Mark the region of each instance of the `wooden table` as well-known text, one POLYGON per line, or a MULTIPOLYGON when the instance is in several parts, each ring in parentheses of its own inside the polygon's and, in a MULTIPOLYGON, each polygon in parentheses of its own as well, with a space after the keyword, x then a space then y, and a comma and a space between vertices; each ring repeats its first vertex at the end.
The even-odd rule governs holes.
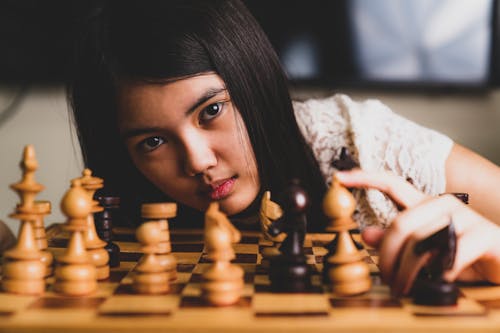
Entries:
MULTIPOLYGON (((67 297, 56 294, 52 291, 53 278, 49 278, 46 292, 39 296, 23 296, 0 293, 0 332, 186 332, 315 332, 484 332, 491 331, 500 332, 500 286, 461 286, 462 295, 458 307, 430 308, 413 306, 409 299, 395 299, 390 296, 389 288, 380 282, 377 266, 378 258, 373 250, 363 250, 371 270, 373 286, 368 294, 345 298, 334 295, 321 285, 322 256, 327 252, 323 247, 333 236, 326 234, 309 234, 305 243, 309 262, 315 271, 313 278, 314 290, 304 294, 275 294, 270 292, 267 271, 268 264, 258 251, 271 247, 272 243, 264 239, 256 232, 244 232, 241 243, 234 245, 237 256, 235 262, 245 269, 245 284, 244 295, 238 304, 228 307, 216 308, 206 305, 200 298, 201 274, 210 264, 203 254, 203 236, 200 230, 172 231, 172 247, 178 262, 178 279, 172 285, 172 291, 164 295, 150 296, 133 294, 130 273, 140 257, 139 247, 131 229, 116 229, 116 241, 122 250, 120 267, 112 269, 111 279, 99 283, 98 291, 86 297, 67 297)), ((58 224, 48 229, 50 250, 56 257, 64 251, 68 236, 58 224)))

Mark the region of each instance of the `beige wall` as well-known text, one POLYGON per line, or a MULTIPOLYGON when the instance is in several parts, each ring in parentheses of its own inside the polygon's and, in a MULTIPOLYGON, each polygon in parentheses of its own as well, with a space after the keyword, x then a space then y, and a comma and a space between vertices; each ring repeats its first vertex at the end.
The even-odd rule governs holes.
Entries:
MULTIPOLYGON (((81 171, 77 146, 77 141, 71 134, 63 88, 33 88, 28 90, 27 94, 20 102, 17 112, 0 125, 0 163, 1 167, 0 182, 0 219, 4 220, 17 234, 18 222, 8 217, 19 200, 18 195, 9 188, 10 184, 18 182, 21 178, 21 170, 19 165, 22 155, 23 147, 27 144, 33 144, 40 167, 36 173, 36 180, 45 186, 45 190, 38 195, 38 199, 52 201, 53 213, 45 219, 48 224, 57 221, 62 221, 63 217, 59 209, 60 199, 69 186, 71 179, 77 177, 81 171)), ((14 88, 2 88, 0 92, 0 110, 6 106, 19 91, 14 88)))
MULTIPOLYGON (((69 186, 70 179, 79 176, 82 168, 77 142, 70 128, 63 88, 31 88, 18 106, 16 113, 0 126, 0 219, 4 219, 13 230, 17 230, 18 223, 8 217, 19 200, 16 194, 8 186, 20 180, 21 174, 19 163, 24 145, 34 143, 40 167, 35 178, 47 188, 37 198, 50 200, 53 205, 53 213, 46 218, 47 224, 64 220, 59 208, 60 199, 69 186)), ((458 142, 475 150, 500 165, 500 91, 479 95, 430 95, 403 93, 371 92, 348 92, 355 100, 375 97, 380 99, 398 113, 421 124, 438 130, 448 135, 458 142)), ((332 91, 316 89, 307 90, 303 89, 292 94, 297 98, 318 97, 329 95, 332 91)), ((0 111, 4 108, 18 91, 16 88, 0 88, 0 111)))

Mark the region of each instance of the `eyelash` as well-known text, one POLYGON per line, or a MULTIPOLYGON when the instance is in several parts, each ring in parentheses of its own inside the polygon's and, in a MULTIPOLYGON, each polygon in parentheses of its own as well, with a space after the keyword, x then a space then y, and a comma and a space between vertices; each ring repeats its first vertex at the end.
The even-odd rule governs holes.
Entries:
POLYGON ((217 102, 209 105, 200 111, 199 116, 199 123, 202 124, 209 122, 214 119, 220 116, 224 109, 225 103, 227 102, 217 102), (203 119, 203 116, 208 114, 208 112, 215 106, 219 107, 218 108, 217 113, 213 115, 209 115, 210 119, 203 119))
POLYGON ((159 136, 151 136, 153 137, 149 137, 141 141, 138 145, 138 147, 141 151, 148 152, 154 151, 156 149, 161 145, 167 142, 166 141, 164 138, 163 138, 159 136), (155 146, 153 147, 148 147, 146 146, 150 140, 155 140, 158 142, 159 140, 159 143, 155 143, 155 146))
MULTIPOLYGON (((214 119, 220 116, 223 110, 226 103, 224 100, 223 102, 219 102, 213 103, 202 109, 199 115, 199 120, 200 124, 203 124, 209 122, 214 119), (209 115, 210 119, 202 119, 204 115, 206 115, 214 105, 218 107, 217 113, 213 115, 209 115)), ((148 153, 153 151, 163 144, 166 143, 166 139, 160 136, 153 136, 147 138, 143 140, 138 144, 138 148, 142 151, 148 153), (157 141, 153 143, 154 147, 147 147, 148 143, 151 139, 157 141)))

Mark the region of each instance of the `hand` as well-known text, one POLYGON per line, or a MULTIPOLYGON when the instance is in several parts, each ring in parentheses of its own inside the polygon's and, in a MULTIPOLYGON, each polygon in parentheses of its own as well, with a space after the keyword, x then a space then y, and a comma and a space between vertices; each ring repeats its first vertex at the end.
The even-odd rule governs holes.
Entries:
POLYGON ((392 222, 386 230, 374 227, 367 227, 362 233, 363 240, 369 245, 375 247, 379 250, 380 258, 379 266, 383 280, 390 285, 396 295, 408 293, 418 272, 424 265, 431 255, 426 253, 418 258, 413 251, 416 243, 428 237, 449 223, 451 218, 454 224, 457 236, 457 252, 453 267, 444 273, 444 279, 448 281, 458 280, 467 281, 487 281, 500 284, 500 227, 473 210, 452 195, 445 195, 437 197, 431 197, 424 194, 400 177, 387 173, 369 173, 359 170, 344 172, 337 172, 336 176, 341 183, 347 187, 375 188, 385 193, 400 206, 405 208, 392 222))

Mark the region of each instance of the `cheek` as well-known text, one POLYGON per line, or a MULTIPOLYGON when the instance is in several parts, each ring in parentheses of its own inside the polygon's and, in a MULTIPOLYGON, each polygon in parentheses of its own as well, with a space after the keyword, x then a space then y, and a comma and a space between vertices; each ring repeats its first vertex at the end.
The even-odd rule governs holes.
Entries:
POLYGON ((258 178, 257 163, 255 153, 249 137, 241 119, 238 125, 237 136, 235 139, 238 149, 233 150, 237 156, 239 163, 244 165, 248 172, 254 177, 258 178))
POLYGON ((146 159, 137 157, 132 155, 132 160, 137 169, 152 183, 157 187, 163 190, 168 189, 174 187, 178 167, 175 159, 172 158, 168 159, 164 158, 160 160, 151 158, 146 159))
POLYGON ((232 150, 233 157, 238 164, 240 168, 244 168, 249 173, 255 176, 257 168, 256 158, 254 153, 253 148, 250 143, 239 141, 236 149, 232 150))

